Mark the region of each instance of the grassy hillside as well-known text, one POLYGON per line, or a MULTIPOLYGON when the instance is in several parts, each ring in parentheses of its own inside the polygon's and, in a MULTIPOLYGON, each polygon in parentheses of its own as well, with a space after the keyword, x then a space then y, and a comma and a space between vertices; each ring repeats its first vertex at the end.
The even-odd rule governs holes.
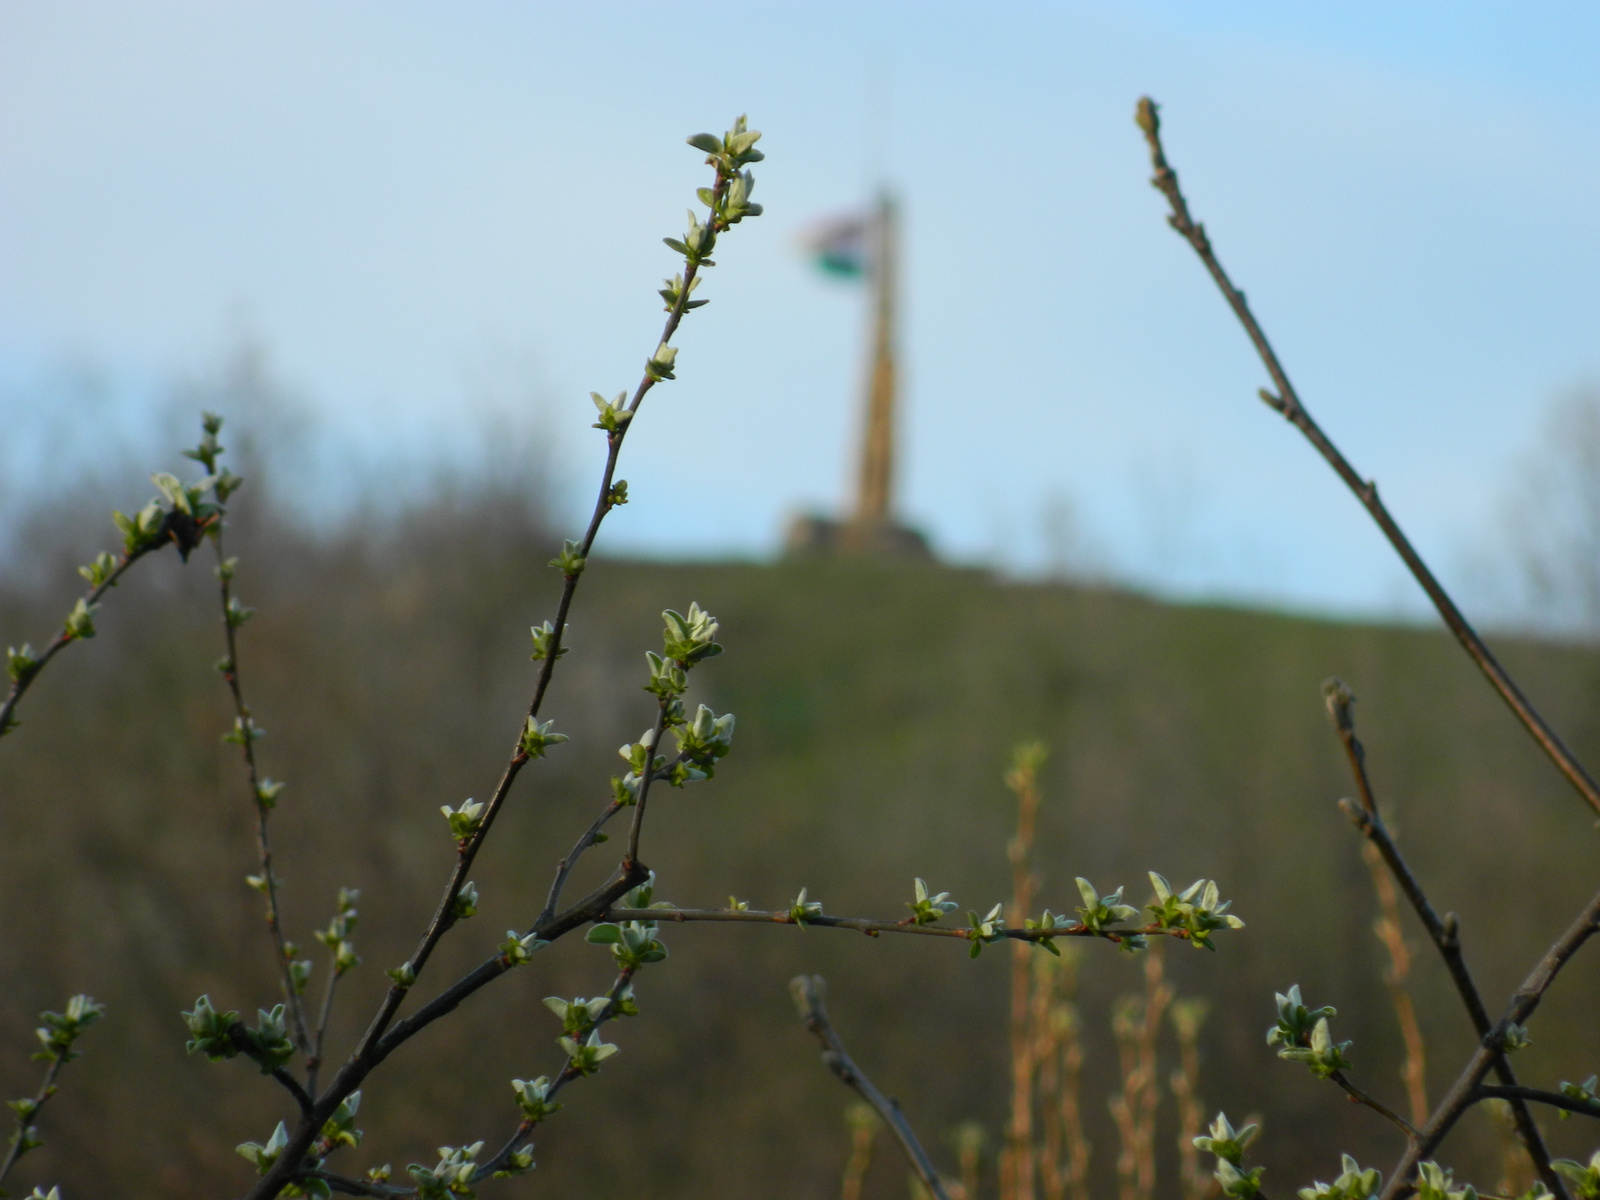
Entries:
MULTIPOLYGON (((1459 911, 1470 957, 1491 992, 1503 992, 1594 886, 1600 853, 1592 822, 1448 640, 1436 633, 1158 603, 1120 592, 1003 582, 974 571, 829 565, 652 565, 598 561, 586 578, 548 714, 574 739, 530 770, 477 872, 483 913, 448 941, 437 973, 467 964, 538 910, 553 862, 606 795, 616 747, 649 723, 642 651, 659 646, 659 610, 697 600, 722 620, 727 653, 695 673, 701 699, 739 714, 735 751, 715 780, 653 803, 644 856, 661 876, 658 895, 684 905, 785 906, 802 885, 835 912, 901 915, 915 874, 978 909, 1005 896, 1012 805, 998 778, 1013 743, 1037 736, 1051 745, 1040 841, 1044 904, 1070 912, 1077 873, 1145 898, 1144 871, 1216 877, 1250 925, 1211 955, 1173 946, 1167 963, 1181 990, 1213 1002, 1203 1041, 1207 1105, 1268 1113, 1262 1155, 1279 1190, 1333 1170, 1342 1148, 1387 1166, 1397 1148, 1388 1131, 1265 1047, 1273 991, 1294 982, 1339 1009, 1361 1082, 1399 1104, 1398 1041, 1382 987, 1372 897, 1355 836, 1333 806, 1349 785, 1316 689, 1333 672, 1352 683, 1379 793, 1439 905, 1459 911)), ((247 1169, 230 1148, 285 1116, 278 1093, 240 1062, 211 1066, 184 1057, 177 1012, 201 992, 244 1011, 273 998, 254 896, 241 882, 253 859, 239 766, 217 739, 226 726, 209 565, 162 560, 118 590, 93 645, 74 648, 37 686, 0 754, 0 959, 9 985, 0 1004, 0 1080, 21 1095, 33 1014, 81 988, 110 1003, 19 1182, 58 1178, 75 1196, 236 1194, 247 1169)), ((362 888, 361 969, 340 1000, 336 1046, 346 1048, 431 907, 451 854, 438 806, 490 790, 532 680, 526 627, 550 614, 553 582, 536 535, 480 513, 455 513, 318 546, 263 528, 245 544, 239 589, 261 612, 246 628, 242 657, 269 774, 289 781, 275 826, 293 933, 326 922, 337 885, 362 888)), ((539 1170, 492 1193, 537 1196, 831 1196, 844 1155, 843 1091, 820 1067, 787 1002, 785 982, 800 970, 826 974, 841 1031, 932 1140, 969 1117, 998 1132, 1004 1109, 1006 954, 969 961, 961 945, 782 928, 695 926, 666 930, 672 958, 639 980, 641 1015, 615 1032, 624 1054, 578 1088, 538 1144, 539 1170)), ((369 1139, 348 1166, 422 1160, 439 1144, 505 1137, 515 1119, 507 1080, 554 1070, 556 1026, 539 997, 594 993, 610 979, 604 951, 569 939, 474 1002, 372 1078, 362 1112, 369 1139)), ((1586 759, 1600 762, 1600 656, 1568 648, 1512 643, 1504 657, 1586 759)), ((1098 1194, 1111 1195, 1115 1137, 1102 1100, 1114 1088, 1109 1003, 1139 985, 1137 963, 1093 944, 1080 960, 1098 1194)), ((1535 1027, 1523 1074, 1544 1086, 1600 1068, 1592 963, 1579 963, 1535 1027)), ((1418 983, 1436 1095, 1471 1037, 1435 962, 1419 959, 1418 983)), ((0 596, 0 638, 41 637, 66 595, 14 587, 0 596)), ((1488 1123, 1456 1143, 1456 1160, 1493 1177, 1488 1123)), ((904 1172, 886 1159, 868 1181, 872 1196, 903 1196, 904 1172)))

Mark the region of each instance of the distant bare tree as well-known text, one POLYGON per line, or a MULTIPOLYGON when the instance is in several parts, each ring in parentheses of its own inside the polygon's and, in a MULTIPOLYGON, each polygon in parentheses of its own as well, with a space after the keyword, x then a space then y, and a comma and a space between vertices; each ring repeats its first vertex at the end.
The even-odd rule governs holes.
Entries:
POLYGON ((1600 386, 1591 383, 1572 390, 1550 405, 1537 441, 1516 472, 1502 512, 1503 534, 1517 571, 1502 590, 1518 612, 1543 627, 1600 637, 1600 386))

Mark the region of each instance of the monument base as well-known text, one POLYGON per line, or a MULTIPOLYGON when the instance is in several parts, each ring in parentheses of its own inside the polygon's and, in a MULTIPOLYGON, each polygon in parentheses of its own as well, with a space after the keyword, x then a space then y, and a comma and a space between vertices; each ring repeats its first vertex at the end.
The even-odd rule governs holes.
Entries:
POLYGON ((838 521, 813 514, 800 514, 791 519, 785 533, 784 553, 787 558, 865 558, 906 561, 933 561, 934 556, 925 536, 911 527, 894 521, 838 521))

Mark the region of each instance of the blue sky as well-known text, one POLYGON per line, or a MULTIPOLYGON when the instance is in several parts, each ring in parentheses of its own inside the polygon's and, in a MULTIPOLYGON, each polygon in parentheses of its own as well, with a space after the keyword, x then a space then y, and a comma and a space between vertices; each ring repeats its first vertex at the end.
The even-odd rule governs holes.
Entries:
POLYGON ((682 335, 679 380, 656 393, 629 442, 624 469, 637 498, 607 531, 614 549, 663 554, 772 554, 786 513, 844 500, 862 349, 862 296, 813 272, 795 248, 798 228, 893 183, 906 207, 904 508, 950 557, 1034 571, 1061 551, 1060 513, 1071 512, 1078 555, 1160 591, 1356 612, 1416 612, 1421 605, 1375 532, 1297 436, 1252 398, 1264 377, 1196 262, 1165 224, 1130 113, 1141 92, 1163 103, 1169 149, 1196 210, 1279 347, 1306 401, 1450 579, 1493 570, 1501 492, 1553 396, 1600 375, 1599 7, 1585 3, 762 4, 708 27, 704 7, 663 4, 4 3, 0 5, 0 426, 13 481, 41 462, 53 431, 91 421, 70 379, 92 365, 128 421, 146 399, 221 360, 242 337, 259 342, 327 445, 449 470, 468 428, 487 420, 555 425, 575 498, 591 474, 587 392, 629 386, 659 329, 657 288, 702 168, 682 137, 746 111, 767 136, 757 192, 768 213, 730 237, 682 335))

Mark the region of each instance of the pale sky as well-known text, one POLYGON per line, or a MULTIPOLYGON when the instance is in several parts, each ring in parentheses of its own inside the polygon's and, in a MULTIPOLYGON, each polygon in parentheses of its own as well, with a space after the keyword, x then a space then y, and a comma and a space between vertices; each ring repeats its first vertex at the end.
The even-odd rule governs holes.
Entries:
POLYGON ((88 421, 69 379, 91 364, 129 418, 143 400, 219 361, 242 336, 259 341, 329 443, 414 462, 421 446, 448 458, 489 394, 532 394, 564 433, 574 497, 598 465, 587 393, 631 386, 660 326, 657 289, 704 168, 682 138, 748 111, 770 158, 755 171, 766 215, 729 236, 680 336, 679 380, 655 392, 628 443, 623 470, 637 498, 606 531, 613 551, 770 556, 790 510, 841 504, 848 486, 863 335, 860 291, 817 276, 795 247, 806 222, 860 204, 882 180, 899 189, 906 214, 905 409, 901 506, 950 558, 1035 570, 1050 556, 1052 514, 1070 508, 1088 546, 1118 575, 1165 592, 1357 612, 1416 612, 1421 605, 1366 518, 1299 438, 1252 397, 1266 379, 1190 251, 1166 228, 1131 112, 1144 91, 1163 103, 1168 145, 1196 212, 1275 340, 1306 402, 1449 578, 1495 560, 1490 528, 1503 484, 1551 398, 1600 374, 1600 7, 1590 3, 755 4, 717 24, 716 7, 643 3, 0 3, 0 458, 15 481, 48 461, 49 432, 88 421))

